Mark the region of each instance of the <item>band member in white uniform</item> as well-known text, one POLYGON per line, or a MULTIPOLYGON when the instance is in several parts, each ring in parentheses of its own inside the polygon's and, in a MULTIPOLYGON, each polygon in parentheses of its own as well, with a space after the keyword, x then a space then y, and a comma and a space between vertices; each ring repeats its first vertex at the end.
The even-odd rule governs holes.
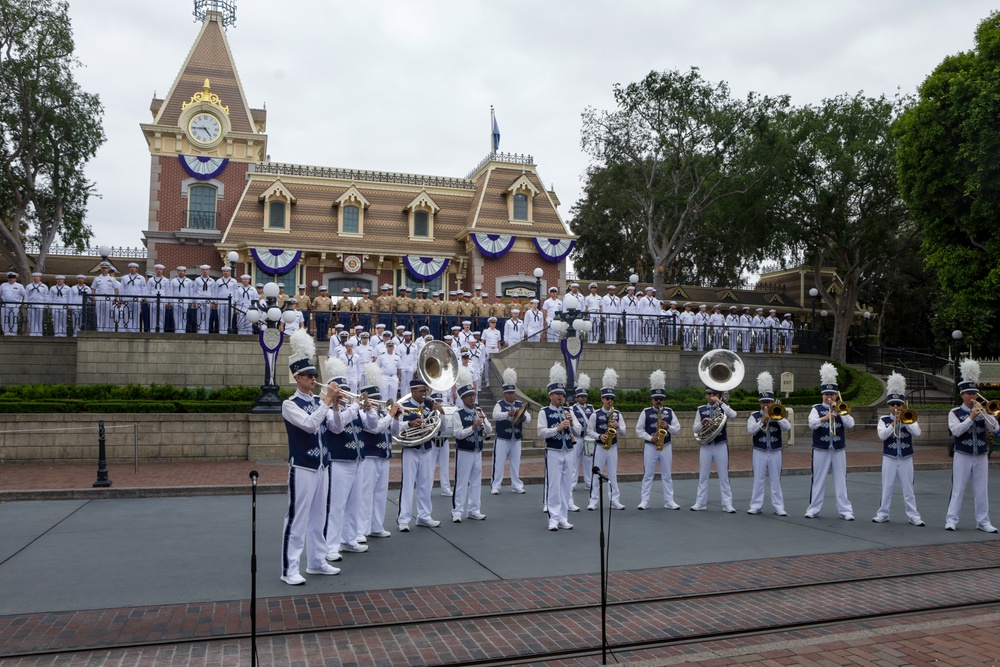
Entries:
MULTIPOLYGON (((570 490, 575 490, 579 477, 578 471, 582 464, 583 484, 588 494, 588 504, 591 485, 593 464, 593 450, 588 454, 585 442, 588 437, 586 427, 591 416, 596 409, 588 403, 588 393, 591 386, 591 378, 586 373, 581 373, 576 380, 575 400, 570 407, 574 417, 583 427, 582 432, 576 437, 574 449, 576 457, 570 490)), ((580 511, 571 498, 568 511, 580 511)))
POLYGON ((728 421, 711 441, 703 442, 699 436, 702 430, 710 427, 720 416, 720 410, 729 421, 737 416, 736 412, 729 406, 715 389, 707 387, 705 391, 707 403, 698 408, 693 429, 694 434, 701 442, 699 450, 699 478, 695 504, 689 508, 693 511, 703 511, 707 509, 709 481, 713 460, 719 477, 722 508, 725 513, 735 513, 732 503, 732 495, 728 471, 728 442, 727 435, 728 421))
POLYGON ((964 404, 950 411, 948 419, 950 431, 954 438, 954 449, 952 491, 946 517, 945 530, 957 531, 965 488, 971 477, 973 489, 976 529, 989 533, 998 533, 997 529, 990 523, 988 493, 988 471, 989 433, 1000 434, 1000 426, 995 416, 991 415, 977 399, 981 370, 978 361, 967 359, 959 366, 963 380, 958 387, 964 404))
MULTIPOLYGON (((594 467, 603 470, 608 479, 610 489, 611 509, 624 510, 625 506, 620 502, 620 491, 617 478, 618 450, 618 440, 626 435, 627 425, 621 413, 614 408, 618 378, 616 371, 610 367, 605 369, 602 379, 601 396, 603 407, 592 414, 588 422, 587 429, 588 435, 597 442, 594 457, 594 467)), ((590 498, 588 510, 597 509, 601 491, 599 480, 592 478, 590 498)))
POLYGON ((483 520, 487 517, 481 510, 482 472, 482 454, 484 439, 492 432, 492 428, 485 416, 475 405, 476 393, 471 377, 466 369, 460 369, 457 380, 459 397, 462 405, 452 418, 454 422, 454 435, 456 446, 456 475, 451 516, 453 522, 459 523, 466 517, 476 520, 483 520))
MULTIPOLYGON (((454 406, 455 404, 452 394, 454 388, 450 388, 444 392, 432 392, 431 397, 434 403, 434 409, 443 413, 442 427, 437 436, 432 439, 434 467, 437 472, 441 496, 452 497, 454 493, 451 482, 450 456, 451 442, 454 432, 454 422, 452 418, 453 410, 445 410, 445 406, 454 406)), ((433 487, 435 470, 431 471, 431 483, 433 487)))
MULTIPOLYGON (((439 527, 441 522, 432 518, 431 490, 433 482, 434 456, 434 448, 430 439, 418 445, 403 447, 401 455, 402 465, 397 521, 400 532, 410 532, 409 522, 413 517, 412 510, 415 495, 417 506, 416 526, 432 528, 439 527)), ((402 408, 411 408, 402 412, 400 435, 406 437, 407 431, 422 426, 434 409, 434 402, 427 397, 427 384, 422 380, 414 377, 409 386, 411 397, 402 403, 402 408)))
POLYGON ((809 415, 808 422, 812 432, 812 479, 809 505, 805 514, 806 518, 815 518, 822 508, 827 474, 832 469, 838 512, 843 520, 854 521, 853 509, 848 497, 846 479, 846 429, 854 427, 854 418, 849 414, 840 415, 835 408, 838 402, 839 392, 837 381, 838 372, 832 363, 824 363, 820 370, 823 403, 814 405, 809 415))
POLYGON ((538 440, 545 443, 546 467, 546 508, 549 531, 568 530, 574 528, 567 519, 571 498, 571 483, 576 474, 576 458, 574 452, 574 436, 579 436, 584 428, 564 405, 567 376, 565 368, 557 363, 550 369, 548 389, 550 404, 539 413, 537 425, 538 440))
POLYGON ((366 537, 388 537, 392 534, 384 528, 384 522, 390 474, 390 463, 392 455, 392 436, 399 433, 399 423, 395 418, 399 409, 395 401, 387 413, 375 404, 381 397, 379 391, 381 372, 377 365, 369 363, 364 372, 365 381, 362 392, 367 394, 370 401, 367 409, 363 436, 364 442, 364 459, 361 465, 361 528, 366 537))
POLYGON ((906 402, 906 380, 900 373, 892 372, 887 379, 887 403, 890 409, 890 414, 880 418, 877 427, 877 433, 883 444, 882 475, 882 495, 880 507, 872 521, 876 523, 884 523, 889 521, 891 503, 895 484, 898 479, 902 493, 905 511, 910 524, 920 527, 926 526, 917 510, 913 485, 914 472, 913 463, 913 438, 921 436, 921 429, 915 418, 908 423, 904 423, 902 418, 906 402))
POLYGON ((326 505, 329 481, 327 452, 324 442, 330 408, 339 393, 334 387, 322 400, 312 393, 316 382, 317 370, 312 361, 315 345, 310 337, 301 335, 291 340, 290 369, 296 381, 296 392, 282 403, 282 412, 288 436, 289 450, 288 503, 282 534, 282 565, 281 580, 290 585, 303 585, 306 580, 300 573, 300 559, 303 550, 307 547, 307 574, 336 575, 341 571, 324 561, 327 552, 324 531, 327 520, 326 505))
POLYGON ((496 403, 492 414, 496 430, 491 481, 491 495, 499 494, 504 476, 504 469, 509 457, 511 482, 511 492, 521 494, 525 493, 523 483, 519 477, 522 443, 522 430, 531 420, 531 414, 526 410, 517 424, 513 423, 514 416, 520 410, 524 403, 516 399, 517 374, 515 368, 509 367, 503 371, 503 398, 496 403))
POLYGON ((777 516, 786 516, 780 479, 782 468, 782 433, 790 431, 791 425, 787 418, 775 419, 771 418, 771 409, 774 404, 773 378, 769 372, 764 371, 758 375, 757 380, 760 405, 760 409, 749 416, 747 423, 747 428, 752 440, 752 469, 754 478, 748 514, 754 515, 761 514, 764 500, 764 490, 766 479, 770 477, 772 509, 777 516))
POLYGON ((650 393, 652 405, 640 414, 635 427, 636 436, 644 441, 643 454, 644 472, 641 485, 641 498, 637 509, 646 510, 649 506, 652 487, 657 465, 660 469, 664 508, 677 510, 681 507, 674 500, 672 477, 672 436, 677 434, 681 427, 680 422, 672 409, 664 407, 666 378, 663 370, 656 370, 650 376, 650 393))

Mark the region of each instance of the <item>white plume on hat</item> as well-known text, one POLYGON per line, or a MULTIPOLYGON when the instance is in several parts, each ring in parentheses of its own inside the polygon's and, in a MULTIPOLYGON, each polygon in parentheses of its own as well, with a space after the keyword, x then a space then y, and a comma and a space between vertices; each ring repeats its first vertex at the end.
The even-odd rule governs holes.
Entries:
POLYGON ((578 376, 576 384, 578 389, 589 390, 591 385, 591 379, 589 375, 584 373, 582 373, 578 376))
POLYGON ((981 370, 979 362, 973 359, 965 359, 960 366, 960 371, 963 381, 978 384, 980 378, 981 370))
POLYGON ((331 356, 326 359, 325 365, 326 377, 326 381, 329 382, 336 378, 344 378, 347 374, 347 366, 339 357, 331 356))
POLYGON ((300 328, 293 333, 289 338, 289 342, 291 347, 290 361, 297 361, 303 359, 312 359, 316 351, 316 346, 315 341, 306 329, 300 328))
POLYGON ((618 379, 618 373, 612 368, 609 367, 605 369, 602 378, 602 387, 613 389, 617 387, 618 379))
POLYGON ((502 376, 503 384, 506 385, 517 385, 517 373, 515 369, 511 367, 507 367, 503 372, 502 376))
POLYGON ((772 375, 766 371, 760 372, 757 377, 757 381, 758 393, 762 394, 765 393, 773 393, 773 389, 774 383, 772 375))
POLYGON ((378 364, 373 361, 367 364, 365 368, 365 376, 368 386, 380 386, 382 375, 378 364))
POLYGON ((905 377, 894 371, 888 376, 886 384, 888 394, 898 394, 905 395, 906 391, 906 382, 905 377))
POLYGON ((472 384, 472 376, 470 372, 467 367, 463 366, 459 368, 457 375, 456 386, 459 387, 467 386, 472 384))
POLYGON ((559 383, 560 384, 565 385, 568 378, 566 370, 563 365, 557 362, 550 368, 549 377, 549 384, 559 383))
POLYGON ((658 369, 649 375, 650 389, 664 389, 666 382, 665 372, 658 369))
POLYGON ((832 363, 826 362, 821 365, 820 372, 820 380, 821 384, 837 384, 838 372, 835 366, 832 363))

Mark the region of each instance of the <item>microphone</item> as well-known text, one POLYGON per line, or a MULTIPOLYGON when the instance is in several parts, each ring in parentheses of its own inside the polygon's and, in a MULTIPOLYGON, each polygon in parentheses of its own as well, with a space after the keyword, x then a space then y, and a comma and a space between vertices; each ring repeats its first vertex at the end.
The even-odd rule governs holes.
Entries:
POLYGON ((259 474, 257 470, 251 470, 249 473, 249 477, 253 485, 256 486, 256 484, 259 474))
POLYGON ((601 479, 605 481, 609 481, 609 478, 603 474, 598 466, 594 466, 592 470, 592 474, 597 475, 601 479))

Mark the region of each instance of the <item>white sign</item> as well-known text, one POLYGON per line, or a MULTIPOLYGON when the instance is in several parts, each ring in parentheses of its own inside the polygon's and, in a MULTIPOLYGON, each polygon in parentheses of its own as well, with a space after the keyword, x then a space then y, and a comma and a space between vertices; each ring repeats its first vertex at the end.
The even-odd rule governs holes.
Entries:
POLYGON ((780 377, 780 391, 784 393, 786 398, 790 393, 794 391, 794 373, 790 372, 783 372, 780 377))
POLYGON ((505 295, 509 297, 521 298, 522 297, 534 297, 536 293, 534 289, 530 289, 522 287, 515 287, 505 289, 505 295))

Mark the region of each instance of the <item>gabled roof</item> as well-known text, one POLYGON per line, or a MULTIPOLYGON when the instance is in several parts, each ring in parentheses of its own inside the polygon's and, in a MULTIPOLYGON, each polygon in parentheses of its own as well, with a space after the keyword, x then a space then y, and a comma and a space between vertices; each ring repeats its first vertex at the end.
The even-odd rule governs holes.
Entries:
POLYGON ((154 124, 173 126, 177 125, 182 110, 181 105, 203 90, 206 79, 210 79, 211 91, 221 99, 222 104, 229 107, 229 118, 233 132, 256 133, 253 115, 247 103, 231 52, 221 23, 216 20, 208 20, 203 23, 201 30, 183 64, 168 94, 158 106, 155 99, 152 107, 156 110, 154 124))

